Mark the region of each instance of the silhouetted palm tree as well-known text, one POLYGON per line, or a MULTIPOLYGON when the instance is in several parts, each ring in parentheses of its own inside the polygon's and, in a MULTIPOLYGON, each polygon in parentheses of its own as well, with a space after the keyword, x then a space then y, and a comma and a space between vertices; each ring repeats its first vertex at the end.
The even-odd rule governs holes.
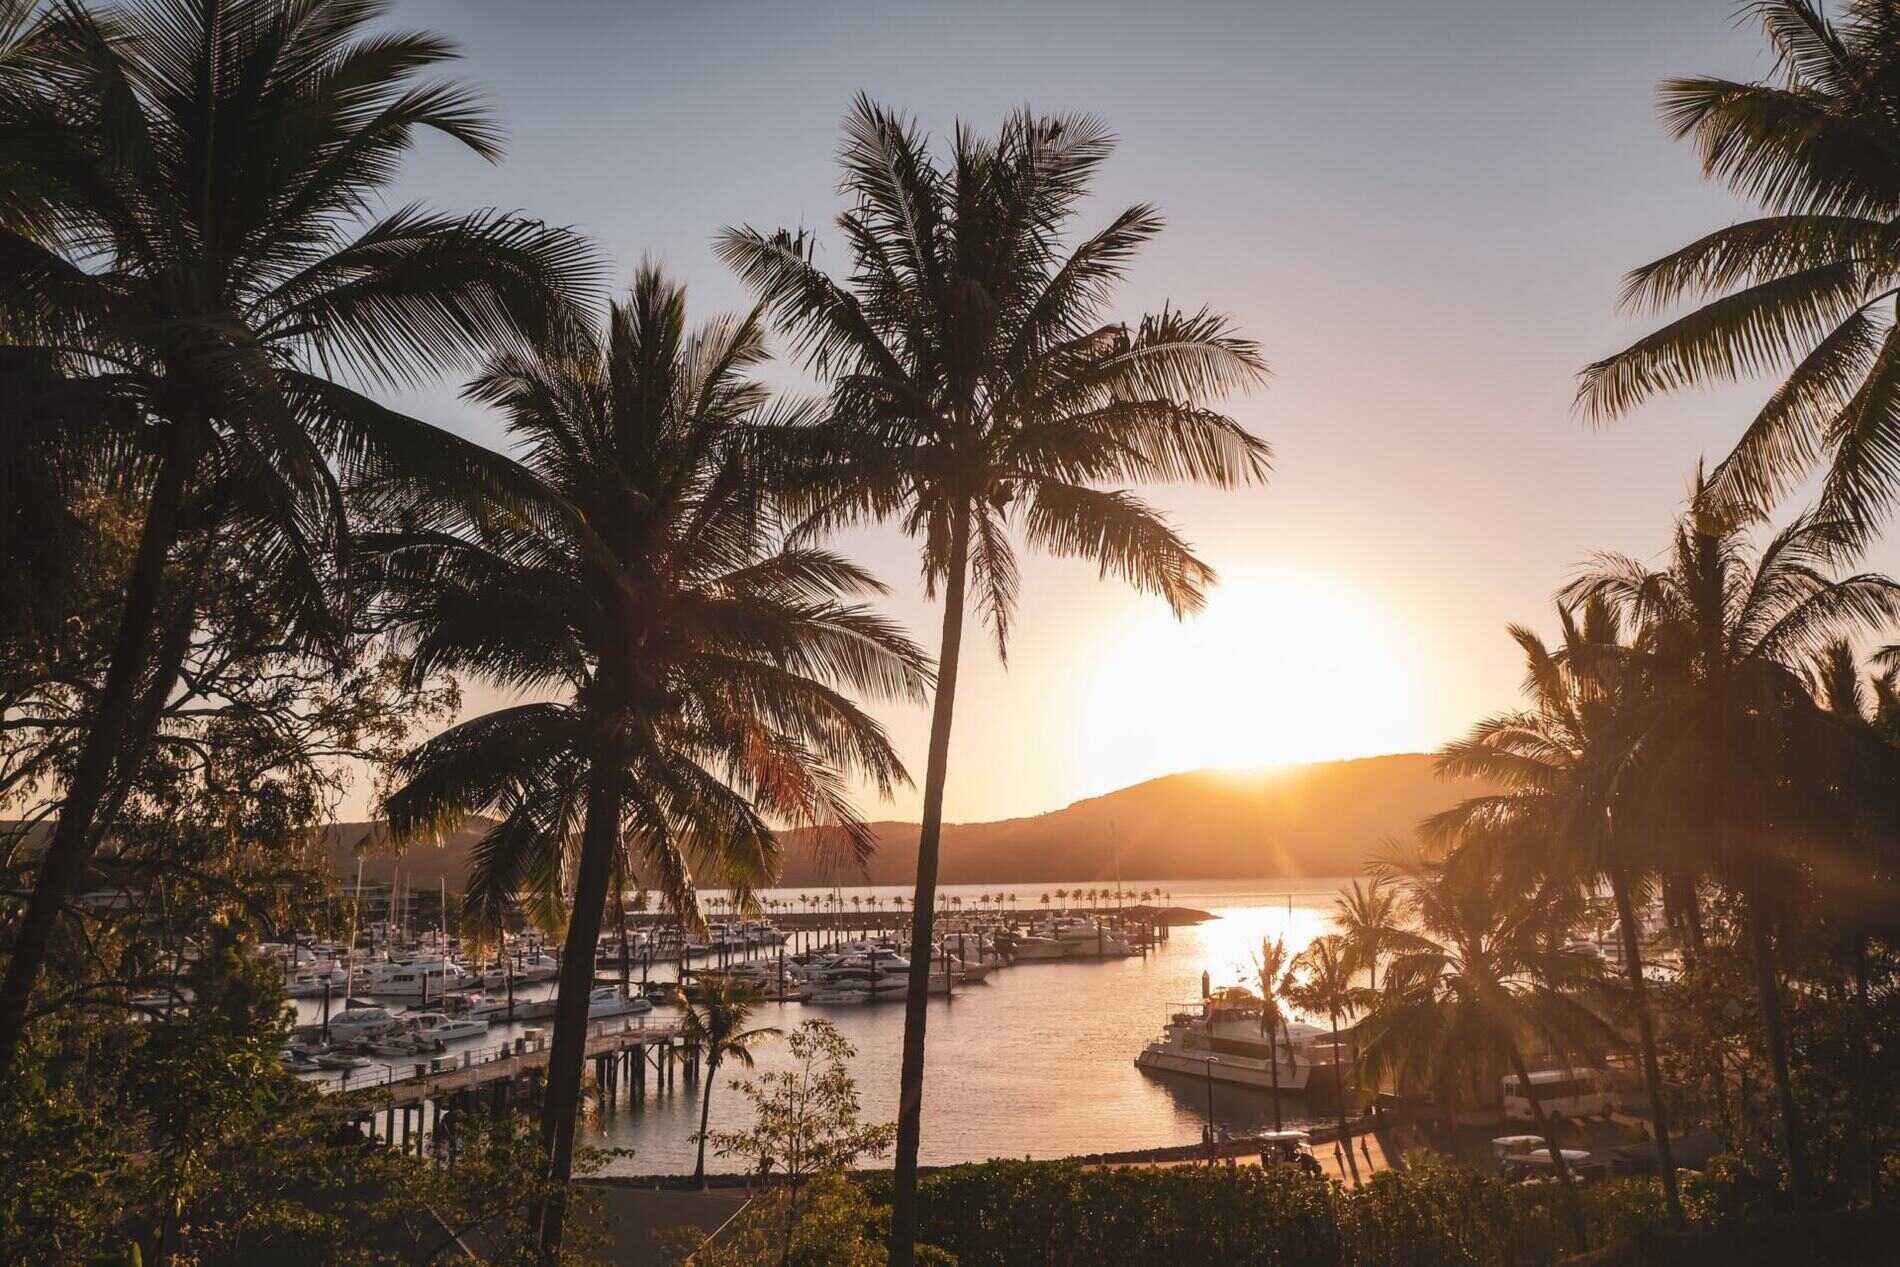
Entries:
POLYGON ((1379 962, 1400 942, 1397 895, 1382 876, 1373 875, 1362 885, 1358 879, 1335 902, 1335 919, 1345 940, 1348 955, 1354 966, 1368 971, 1368 988, 1377 990, 1379 962))
MULTIPOLYGON (((557 902, 571 860, 575 877, 544 1101, 544 1139, 556 1179, 568 1177, 594 957, 609 876, 621 851, 632 849, 687 926, 702 927, 694 876, 706 870, 744 904, 774 874, 778 851, 772 823, 813 827, 862 856, 876 839, 850 803, 844 779, 860 772, 882 793, 906 777, 881 728, 841 691, 916 700, 929 684, 923 655, 888 622, 847 598, 880 590, 864 571, 829 552, 784 544, 778 513, 751 466, 750 441, 771 408, 769 392, 748 374, 765 356, 757 314, 688 330, 683 291, 648 267, 598 335, 576 329, 543 350, 498 356, 468 392, 504 414, 536 493, 523 514, 497 514, 435 489, 405 490, 402 530, 365 543, 381 555, 393 621, 413 634, 416 672, 456 672, 559 699, 503 708, 449 729, 404 757, 384 811, 399 840, 439 834, 479 809, 500 819, 473 849, 470 908, 494 920, 517 891, 557 902)), ((558 1246, 563 1211, 552 1207, 544 1219, 546 1244, 558 1246)))
POLYGON ((706 1059, 700 1124, 697 1136, 697 1158, 693 1179, 695 1187, 705 1187, 705 1156, 710 1103, 720 1065, 729 1060, 748 1070, 755 1066, 751 1049, 766 1038, 778 1036, 781 1031, 774 1027, 746 1028, 760 996, 750 988, 724 976, 705 983, 697 999, 686 1002, 680 1034, 689 1046, 699 1047, 706 1059))
POLYGON ((589 252, 575 236, 506 214, 440 215, 412 205, 370 218, 418 131, 438 132, 491 160, 501 152, 496 127, 465 89, 421 77, 455 55, 442 38, 377 29, 383 5, 352 0, 151 0, 98 17, 75 4, 50 9, 42 34, 59 56, 9 64, 0 113, 0 331, 29 327, 65 370, 50 391, 8 401, 17 416, 84 417, 89 428, 121 427, 140 455, 125 473, 143 514, 108 663, 0 989, 0 1074, 11 1066, 51 932, 110 821, 110 791, 142 763, 195 627, 197 563, 213 534, 251 535, 276 563, 269 601, 295 613, 294 633, 313 653, 336 649, 348 623, 339 613, 346 527, 335 462, 346 476, 402 465, 507 499, 507 480, 490 452, 381 406, 331 377, 403 385, 470 362, 487 347, 546 329, 593 281, 589 252))
MULTIPOLYGON (((1291 959, 1283 936, 1270 939, 1263 938, 1253 965, 1263 1005, 1261 1023, 1263 1035, 1267 1040, 1274 1127, 1276 1133, 1284 1128, 1280 1092, 1278 1052, 1285 1021, 1280 1001, 1282 993, 1295 983, 1289 973, 1291 959)), ((1288 1034, 1287 1045, 1290 1052, 1291 1040, 1288 1034)))
POLYGON ((1371 1078, 1392 1080, 1402 1091, 1428 1090, 1443 1110, 1491 1100, 1505 1072, 1517 1076, 1561 1183, 1574 1238, 1585 1249, 1587 1237, 1571 1174, 1525 1061, 1525 1044, 1533 1038, 1562 1059, 1592 1058, 1617 1038, 1594 1006, 1592 996, 1602 982, 1600 960, 1563 944, 1579 904, 1574 887, 1536 882, 1510 869, 1495 867, 1488 851, 1473 848, 1438 861, 1397 854, 1386 865, 1399 879, 1417 939, 1388 964, 1385 984, 1361 1030, 1360 1060, 1371 1078))
POLYGON ((1012 526, 1034 547, 1091 561, 1184 612, 1199 608, 1212 575, 1167 521, 1127 490, 1102 486, 1185 479, 1228 485, 1263 478, 1267 448, 1206 402, 1264 374, 1256 349, 1217 315, 1164 310, 1131 326, 1105 318, 1106 305, 1133 255, 1162 225, 1152 207, 1133 206, 1072 247, 1064 236, 1112 141, 1095 119, 1016 113, 993 139, 959 127, 949 162, 939 161, 912 122, 860 96, 845 122, 843 187, 854 205, 838 219, 853 260, 848 289, 818 269, 809 235, 728 230, 720 251, 800 338, 811 367, 834 382, 831 418, 807 430, 802 455, 814 529, 895 517, 922 543, 925 585, 944 594, 944 617, 920 832, 895 1168, 891 1251, 894 1267, 910 1264, 922 1092, 927 978, 947 762, 967 591, 971 583, 1002 653, 1018 589, 1012 526))
POLYGON ((1562 644, 1553 652, 1535 632, 1518 625, 1510 629, 1526 658, 1525 688, 1531 707, 1486 718, 1465 738, 1441 748, 1436 766, 1446 776, 1482 779, 1504 790, 1466 800, 1429 821, 1426 833, 1448 844, 1498 850, 1498 863, 1564 882, 1608 882, 1618 914, 1619 931, 1667 1207, 1676 1222, 1683 1218, 1635 907, 1657 871, 1682 871, 1682 860, 1657 856, 1659 833, 1645 831, 1636 805, 1619 803, 1629 765, 1642 756, 1634 747, 1650 706, 1640 664, 1623 644, 1620 622, 1608 604, 1598 596, 1578 611, 1558 605, 1562 644))
POLYGON ((1351 1061, 1342 1060, 1340 1052, 1339 1023, 1342 1016, 1350 1019, 1371 1004, 1372 992, 1352 984, 1354 969, 1345 939, 1334 933, 1316 939, 1293 960, 1290 976, 1281 991, 1292 1005, 1311 1016, 1326 1015, 1330 1020, 1334 1058, 1339 1135, 1354 1182, 1359 1183, 1357 1162, 1353 1154, 1347 1122, 1347 1106, 1351 1091, 1347 1084, 1346 1070, 1351 1061))
POLYGON ((1892 784, 1871 790, 1854 779, 1890 780, 1893 751, 1860 728, 1843 725, 1816 706, 1804 687, 1802 666, 1814 652, 1838 634, 1900 618, 1900 587, 1877 573, 1834 578, 1856 552, 1857 531, 1841 521, 1806 515, 1796 518, 1754 555, 1741 522, 1707 509, 1698 484, 1696 502, 1677 529, 1669 563, 1656 571, 1633 559, 1609 557, 1572 587, 1573 596, 1603 596, 1637 626, 1649 701, 1644 728, 1631 741, 1643 754, 1630 780, 1633 813, 1647 828, 1693 842, 1703 867, 1739 894, 1781 1116, 1782 1143, 1794 1192, 1804 1206, 1812 1197, 1803 1118, 1793 1092, 1787 1036, 1772 929, 1777 910, 1796 892, 1800 866, 1787 851, 1794 840, 1825 840, 1835 833, 1835 808, 1844 798, 1868 806, 1892 800, 1892 784))
POLYGON ((1615 417, 1660 392, 1771 373, 1785 376, 1712 477, 1712 491, 1725 506, 1766 510, 1824 459, 1829 463, 1821 497, 1822 514, 1863 529, 1889 509, 1900 487, 1893 458, 1900 431, 1900 328, 1890 310, 1900 275, 1900 241, 1892 231, 1900 200, 1900 7, 1888 0, 1845 0, 1831 23, 1811 0, 1762 0, 1746 10, 1759 21, 1776 64, 1770 80, 1746 83, 1705 76, 1670 79, 1661 88, 1662 115, 1675 136, 1695 142, 1705 174, 1765 208, 1767 215, 1724 227, 1630 274, 1623 289, 1625 307, 1654 312, 1691 298, 1703 305, 1584 371, 1579 400, 1594 417, 1615 417))

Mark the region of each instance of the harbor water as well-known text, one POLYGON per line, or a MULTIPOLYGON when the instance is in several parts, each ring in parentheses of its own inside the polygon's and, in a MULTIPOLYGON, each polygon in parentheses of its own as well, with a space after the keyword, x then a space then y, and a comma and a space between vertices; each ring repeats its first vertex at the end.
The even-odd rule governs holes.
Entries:
MULTIPOLYGON (((1251 964, 1263 938, 1283 936, 1293 952, 1332 928, 1332 906, 1345 880, 1123 882, 1123 894, 1158 887, 1169 891, 1165 904, 1207 911, 1211 921, 1175 928, 1153 953, 1120 959, 1019 963, 929 1002, 922 1162, 930 1166, 996 1158, 1048 1158, 1198 1142, 1209 1111, 1209 1089, 1204 1079, 1138 1072, 1133 1059, 1179 1006, 1199 1001, 1204 971, 1212 984, 1254 983, 1251 964)), ((624 1084, 612 1112, 591 1112, 582 1125, 582 1143, 615 1151, 604 1171, 610 1174, 680 1174, 693 1169, 701 1087, 681 1079, 665 1091, 649 1080, 643 1097, 632 1098, 624 1084)), ((904 1008, 900 1000, 850 1006, 765 1002, 750 1023, 787 1030, 810 1018, 829 1019, 858 1051, 852 1065, 866 1121, 891 1121, 896 1113, 904 1008)), ((756 1070, 722 1067, 710 1109, 713 1131, 742 1129, 750 1123, 750 1106, 731 1081, 785 1066, 784 1041, 767 1039, 755 1049, 756 1070)), ((1211 1102, 1216 1123, 1238 1133, 1272 1125, 1272 1110, 1267 1093, 1215 1085, 1211 1102)), ((943 898, 962 897, 964 913, 974 913, 982 894, 1011 894, 1014 918, 1043 914, 1042 895, 1069 885, 945 886, 943 898)), ((851 897, 878 898, 889 920, 889 898, 908 892, 899 888, 844 889, 846 930, 853 921, 851 897)), ((1318 1119, 1301 1097, 1283 1098, 1282 1119, 1292 1128, 1318 1119)), ((498 1042, 523 1028, 503 1024, 472 1046, 498 1042)), ((740 1170, 742 1161, 708 1155, 709 1171, 740 1170)), ((799 890, 772 893, 795 901, 799 890)), ((671 964, 653 976, 672 978, 671 964)))

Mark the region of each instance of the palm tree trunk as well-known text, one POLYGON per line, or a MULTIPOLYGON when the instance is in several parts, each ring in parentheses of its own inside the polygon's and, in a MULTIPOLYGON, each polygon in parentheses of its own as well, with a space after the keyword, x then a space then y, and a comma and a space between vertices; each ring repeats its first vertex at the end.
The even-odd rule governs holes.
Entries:
POLYGON ((919 842, 910 949, 909 992, 907 996, 894 1169, 889 1267, 911 1267, 916 1223, 916 1168, 920 1141, 930 954, 947 763, 958 669, 968 566, 969 528, 967 508, 959 507, 952 527, 950 556, 945 584, 945 604, 919 842))
POLYGON ((1282 1023, 1276 1009, 1269 1019, 1269 1030, 1268 1057, 1272 1090, 1272 1102, 1274 1129, 1276 1133, 1283 1130, 1282 1108, 1280 1100, 1280 1084, 1278 1074, 1278 1033, 1282 1023))
POLYGON ((1339 1065, 1339 1054, 1337 1012, 1330 1013, 1339 1137, 1355 1187, 1359 1186, 1361 1182, 1352 1148, 1352 1141, 1348 1128, 1346 1103, 1347 1091, 1344 1078, 1339 1065))
POLYGON ((1566 1212, 1578 1250, 1582 1252, 1588 1250, 1588 1236, 1573 1176, 1559 1146, 1552 1123, 1545 1111, 1538 1093, 1531 1079, 1519 1048, 1513 1043, 1510 1050, 1512 1068, 1530 1106, 1538 1134, 1543 1138, 1562 1187, 1566 1212))
MULTIPOLYGON (((159 469, 131 570, 105 681, 51 839, 43 857, 32 897, 14 939, 4 981, 0 983, 0 1078, 11 1070, 23 1035, 31 994, 41 973, 57 919, 97 850, 99 809, 120 759, 129 749, 140 750, 147 735, 133 735, 134 722, 155 728, 160 710, 134 710, 158 625, 158 607, 166 561, 179 536, 185 487, 196 460, 195 428, 177 425, 170 449, 159 469)), ((177 668, 168 674, 161 665, 156 686, 161 710, 177 668)))
POLYGON ((1641 957, 1640 944, 1629 888, 1629 876, 1618 869, 1609 876, 1618 915, 1626 976, 1629 982, 1638 1026, 1642 1062, 1655 1132, 1659 1163, 1667 1208, 1673 1222, 1680 1224, 1684 1221, 1678 1188, 1678 1180, 1663 1095, 1663 1088, 1654 1029, 1641 957))
POLYGON ((563 1237, 567 1184, 571 1176, 574 1133, 581 1091, 589 1001, 605 899, 618 839, 624 771, 603 760, 594 771, 589 792, 573 906, 560 967, 554 1030, 543 1103, 542 1142, 552 1188, 541 1212, 541 1254, 548 1267, 557 1262, 563 1237))
POLYGON ((1805 1146, 1805 1128, 1800 1108, 1793 1094, 1786 1028, 1774 954, 1756 881, 1745 896, 1745 916, 1754 965, 1760 1007, 1780 1115, 1781 1144, 1796 1205, 1804 1211, 1811 1207, 1812 1193, 1805 1146))
POLYGON ((709 1051, 702 1100, 702 1110, 698 1138, 697 1158, 693 1181, 695 1188, 704 1189, 706 1183, 705 1175, 706 1136, 709 1120, 710 1101, 714 1086, 719 1062, 716 1053, 709 1051))
MULTIPOLYGON (((1860 1137, 1868 1202, 1871 1207, 1879 1207, 1881 1161, 1871 1122, 1867 1121, 1873 1099, 1871 1084, 1874 1071, 1868 1062, 1863 1062, 1855 1081, 1858 1103, 1855 1126, 1860 1137)), ((1856 1015, 1863 1043, 1867 1043, 1872 1032, 1869 1008, 1870 973, 1868 939, 1862 936, 1856 944, 1854 966, 1854 994, 1856 1015)))

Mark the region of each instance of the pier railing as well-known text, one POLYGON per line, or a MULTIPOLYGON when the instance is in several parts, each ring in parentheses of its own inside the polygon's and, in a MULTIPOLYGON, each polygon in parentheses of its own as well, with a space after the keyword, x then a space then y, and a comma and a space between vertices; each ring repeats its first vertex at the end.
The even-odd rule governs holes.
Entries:
MULTIPOLYGON (((380 1088, 423 1084, 496 1063, 534 1057, 545 1058, 551 1046, 551 1036, 524 1034, 496 1043, 410 1059, 398 1058, 373 1059, 370 1067, 342 1071, 341 1078, 319 1074, 310 1080, 320 1093, 330 1095, 380 1088)), ((597 1040, 611 1040, 611 1045, 620 1049, 648 1042, 670 1041, 681 1036, 681 1022, 675 1019, 655 1020, 645 1017, 628 1017, 590 1022, 587 1036, 590 1053, 597 1040)))

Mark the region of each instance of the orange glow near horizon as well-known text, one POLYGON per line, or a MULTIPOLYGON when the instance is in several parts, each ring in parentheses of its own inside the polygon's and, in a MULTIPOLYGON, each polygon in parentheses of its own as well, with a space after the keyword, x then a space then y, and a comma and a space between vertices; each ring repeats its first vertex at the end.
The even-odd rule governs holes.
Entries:
POLYGON ((1112 789, 1174 771, 1211 768, 1250 772, 1302 762, 1418 749, 1433 744, 1418 702, 1416 651, 1403 624, 1366 597, 1327 578, 1290 571, 1235 575, 1212 591, 1205 611, 1178 623, 1164 610, 1143 612, 1103 647, 1086 692, 1078 765, 1099 788, 1112 789))

